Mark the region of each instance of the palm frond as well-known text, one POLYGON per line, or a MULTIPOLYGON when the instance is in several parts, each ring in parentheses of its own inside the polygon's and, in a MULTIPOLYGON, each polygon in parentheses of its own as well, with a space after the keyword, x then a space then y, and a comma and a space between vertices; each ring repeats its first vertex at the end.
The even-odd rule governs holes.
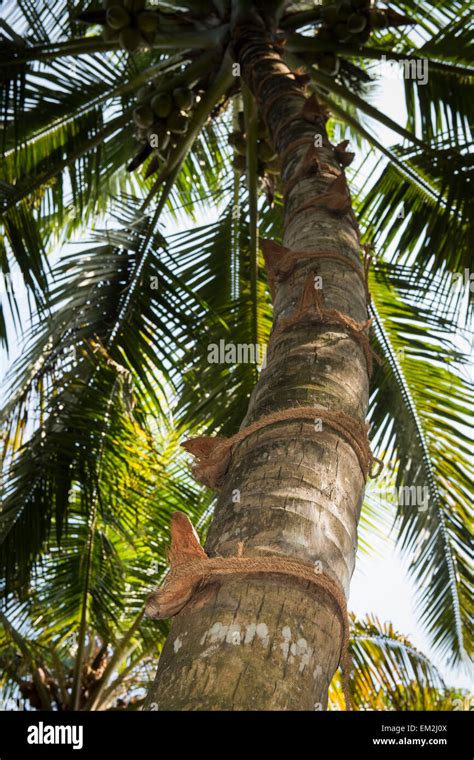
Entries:
POLYGON ((74 483, 69 498, 67 534, 58 542, 56 530, 51 533, 47 557, 37 566, 26 598, 6 597, 6 625, 1 642, 2 687, 14 694, 17 689, 25 696, 30 682, 30 701, 41 686, 42 706, 48 708, 56 703, 60 709, 69 709, 74 703, 82 709, 104 709, 126 686, 136 688, 150 677, 150 669, 166 637, 168 625, 144 620, 143 610, 147 591, 159 581, 167 567, 168 529, 171 515, 175 510, 185 511, 196 524, 202 523, 209 506, 209 498, 195 484, 179 450, 179 438, 167 422, 153 429, 155 446, 132 424, 129 438, 124 438, 123 425, 117 431, 111 406, 108 422, 106 436, 102 438, 101 465, 95 492, 96 510, 84 509, 85 494, 78 483, 74 483), (97 657, 95 641, 103 654, 100 669, 93 664, 97 657), (18 652, 24 663, 18 668, 18 652))
MULTIPOLYGON (((352 618, 351 631, 351 650, 353 665, 350 689, 354 707, 358 710, 385 710, 403 711, 426 710, 451 710, 462 692, 447 687, 435 665, 422 653, 415 648, 408 638, 399 634, 390 623, 381 623, 373 614, 361 619, 352 618)), ((333 710, 343 709, 343 699, 338 679, 334 679, 330 692, 330 705, 333 710)))
POLYGON ((375 442, 389 467, 396 472, 397 504, 397 535, 402 549, 409 560, 409 570, 417 584, 421 619, 431 636, 434 646, 453 662, 462 662, 472 651, 469 636, 469 566, 465 550, 469 542, 469 484, 473 474, 470 453, 469 417, 465 403, 472 394, 472 384, 463 377, 467 359, 455 342, 457 324, 436 315, 436 304, 422 305, 413 298, 414 290, 422 292, 424 284, 420 279, 415 283, 413 272, 381 264, 379 272, 370 279, 374 302, 373 313, 376 320, 376 335, 387 362, 385 371, 378 370, 370 413, 376 432, 375 442))
POLYGON ((117 427, 126 435, 130 413, 140 428, 145 425, 145 415, 152 407, 155 413, 162 409, 177 362, 173 357, 181 343, 181 351, 194 330, 190 320, 183 316, 184 292, 176 289, 176 278, 163 266, 158 253, 163 241, 159 230, 154 230, 156 219, 148 219, 135 210, 124 209, 123 228, 105 232, 105 242, 61 261, 55 271, 55 283, 50 300, 51 317, 45 325, 40 318, 31 335, 31 346, 15 367, 10 399, 4 411, 6 426, 6 463, 10 474, 2 519, 3 559, 9 567, 9 580, 23 583, 51 530, 53 515, 60 535, 68 507, 69 492, 76 479, 90 496, 94 489, 103 424, 114 410, 117 427), (38 531, 28 531, 29 519, 34 521, 38 531), (129 299, 131 287, 141 298, 129 299))
POLYGON ((380 161, 377 169, 361 189, 360 195, 363 199, 359 206, 363 221, 370 231, 369 238, 380 248, 396 243, 393 259, 403 264, 410 263, 423 271, 429 271, 432 276, 448 272, 464 274, 470 265, 472 241, 470 222, 473 210, 470 188, 472 181, 472 161, 467 153, 460 153, 450 147, 449 138, 443 135, 439 140, 437 152, 430 156, 421 151, 397 148, 391 150, 402 159, 405 167, 416 176, 422 177, 422 183, 412 181, 408 173, 403 174, 397 166, 380 161))

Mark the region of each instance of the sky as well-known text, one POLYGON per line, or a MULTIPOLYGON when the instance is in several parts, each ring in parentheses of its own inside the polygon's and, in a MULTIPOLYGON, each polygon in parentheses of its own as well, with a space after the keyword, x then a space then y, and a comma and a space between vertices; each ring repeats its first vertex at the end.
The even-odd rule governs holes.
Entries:
MULTIPOLYGON (((381 622, 391 621, 396 630, 410 639, 413 644, 429 657, 437 666, 448 685, 472 689, 473 681, 466 672, 450 670, 445 662, 434 653, 416 615, 414 590, 406 571, 406 562, 399 556, 393 538, 373 542, 374 553, 369 556, 359 551, 356 567, 352 581, 349 602, 349 610, 361 617, 368 613, 375 613, 381 622)), ((385 80, 376 97, 372 100, 373 104, 399 124, 405 124, 406 116, 403 94, 403 82, 391 78, 385 80)), ((376 133, 379 141, 387 145, 399 142, 398 136, 377 122, 376 133)), ((211 209, 196 220, 196 225, 205 224, 216 218, 218 213, 217 209, 211 209)), ((2 367, 4 371, 22 348, 18 344, 13 346, 9 360, 3 355, 2 367)), ((180 227, 169 223, 164 230, 165 234, 179 231, 180 227)), ((356 156, 355 169, 362 158, 355 147, 356 156)), ((371 165, 369 161, 364 168, 364 173, 370 172, 371 165)), ((26 316, 26 300, 22 305, 26 316)))

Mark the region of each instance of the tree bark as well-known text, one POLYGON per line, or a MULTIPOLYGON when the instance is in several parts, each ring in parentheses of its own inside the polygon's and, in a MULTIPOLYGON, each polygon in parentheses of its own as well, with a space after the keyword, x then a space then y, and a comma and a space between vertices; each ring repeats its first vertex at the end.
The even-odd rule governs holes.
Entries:
MULTIPOLYGON (((341 620, 332 598, 308 584, 269 575, 207 584, 175 617, 144 709, 175 710, 326 710, 328 688, 340 658, 343 632, 341 620)), ((238 542, 244 542, 246 556, 285 555, 320 564, 320 568, 339 582, 347 595, 356 555, 357 527, 364 490, 364 477, 353 448, 336 432, 309 419, 274 423, 253 434, 234 448, 231 464, 217 502, 206 545, 209 556, 236 556, 238 542)), ((359 274, 335 259, 299 259, 293 273, 279 285, 274 300, 274 322, 269 363, 256 384, 242 428, 277 410, 320 405, 364 421, 368 404, 368 370, 363 348, 343 326, 301 321, 281 330, 282 321, 295 313, 309 274, 321 276, 326 308, 336 309, 361 323, 367 319, 366 293, 359 274)), ((342 169, 327 137, 324 115, 313 112, 313 123, 301 119, 304 93, 257 21, 251 20, 236 29, 234 48, 243 79, 258 99, 282 162, 282 178, 286 186, 284 246, 294 251, 337 251, 362 270, 359 235, 352 210, 339 215, 318 204, 294 215, 295 210, 327 189, 342 169), (318 151, 319 171, 292 182, 315 136, 320 134, 323 145, 318 151)))

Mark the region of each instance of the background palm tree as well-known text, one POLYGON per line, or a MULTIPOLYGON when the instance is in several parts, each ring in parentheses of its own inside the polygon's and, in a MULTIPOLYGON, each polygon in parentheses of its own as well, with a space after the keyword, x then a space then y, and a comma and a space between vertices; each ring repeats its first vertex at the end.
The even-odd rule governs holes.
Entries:
MULTIPOLYGON (((201 2, 153 6, 143 41, 134 51, 133 34, 113 31, 99 3, 9 2, 3 25, 3 215, 2 263, 7 297, 2 323, 5 346, 14 326, 23 334, 27 348, 15 359, 4 411, 6 482, 1 554, 8 602, 3 655, 7 682, 33 691, 41 703, 103 710, 128 689, 128 702, 149 679, 168 626, 143 620, 143 598, 164 571, 170 513, 184 509, 205 534, 210 517, 213 494, 196 487, 177 444, 191 434, 237 431, 259 372, 255 365, 208 363, 208 345, 224 338, 235 344, 267 344, 270 332, 272 307, 257 239, 282 237, 282 191, 251 92, 233 74, 228 25, 247 3, 201 2), (193 91, 166 146, 163 98, 150 115, 149 98, 180 88, 182 98, 193 91), (33 324, 26 330, 13 275, 21 271, 28 292, 33 324), (93 227, 88 249, 56 254, 65 241, 76 240, 93 227), (147 149, 146 124, 158 133, 158 148, 147 149), (217 212, 207 225, 194 226, 212 203, 217 212), (163 220, 180 223, 184 230, 164 235, 163 220)), ((398 505, 390 516, 418 587, 418 611, 435 648, 454 665, 466 657, 468 598, 469 435, 467 361, 459 335, 468 328, 470 290, 452 276, 465 277, 471 262, 467 219, 472 208, 471 101, 468 94, 472 76, 467 2, 398 3, 370 19, 371 35, 329 32, 335 8, 305 3, 275 3, 283 57, 292 69, 308 73, 308 87, 333 113, 327 126, 332 142, 349 139, 371 168, 349 172, 365 241, 377 244, 377 262, 370 276, 376 344, 386 363, 374 372, 370 409, 374 443, 391 486, 429 487, 429 508, 423 512, 398 505), (402 127, 370 104, 375 84, 369 72, 384 57, 429 60, 429 82, 404 79, 409 122, 402 127), (400 144, 387 146, 380 140, 374 119, 400 136, 400 144)), ((351 687, 358 707, 373 707, 378 683, 384 695, 379 706, 399 709, 442 704, 447 692, 433 669, 393 632, 372 620, 353 624, 356 670, 351 687)), ((362 528, 380 520, 379 507, 367 498, 362 514, 362 528)))

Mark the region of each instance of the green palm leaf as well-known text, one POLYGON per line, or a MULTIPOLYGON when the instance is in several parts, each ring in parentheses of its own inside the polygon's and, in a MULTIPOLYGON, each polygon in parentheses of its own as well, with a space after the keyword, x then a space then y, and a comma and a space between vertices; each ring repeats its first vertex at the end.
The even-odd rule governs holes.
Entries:
POLYGON ((376 441, 381 450, 385 450, 385 461, 395 467, 397 490, 397 531, 400 544, 410 561, 409 569, 417 583, 421 619, 432 636, 433 642, 448 659, 459 662, 472 652, 468 624, 469 611, 469 565, 463 548, 469 544, 469 484, 471 479, 469 419, 466 410, 466 399, 472 395, 472 385, 463 376, 468 358, 453 343, 456 325, 442 316, 436 318, 436 306, 425 307, 414 301, 413 292, 422 291, 424 283, 414 279, 412 271, 384 265, 371 281, 377 336, 387 361, 387 370, 379 374, 372 400, 371 417, 377 430, 376 441))
MULTIPOLYGON (((419 710, 452 710, 462 696, 461 691, 448 688, 439 672, 432 662, 412 645, 408 638, 397 633, 391 623, 382 624, 375 616, 369 615, 362 619, 352 619, 351 634, 351 650, 353 661, 353 675, 351 681, 351 696, 356 709, 408 711, 419 710)), ((342 692, 335 681, 330 691, 331 709, 343 709, 342 692)))

